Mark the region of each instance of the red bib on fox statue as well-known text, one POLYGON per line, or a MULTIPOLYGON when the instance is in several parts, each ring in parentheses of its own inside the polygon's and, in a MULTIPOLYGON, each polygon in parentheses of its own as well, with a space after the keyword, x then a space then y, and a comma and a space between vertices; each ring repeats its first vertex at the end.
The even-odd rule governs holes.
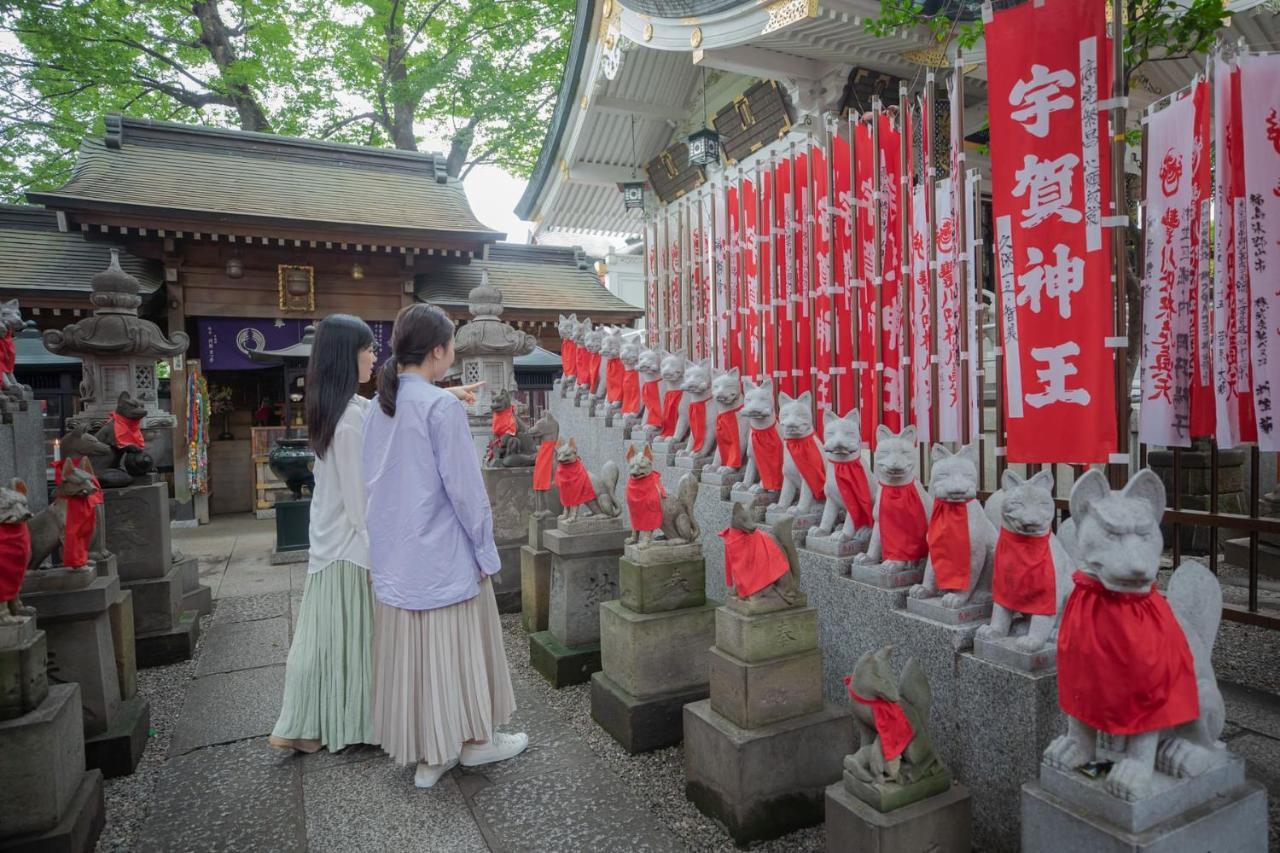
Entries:
POLYGON ((684 392, 680 389, 671 389, 666 392, 663 402, 662 423, 661 437, 668 438, 674 436, 679 414, 679 407, 684 392))
POLYGON ((925 517, 923 504, 915 482, 899 485, 880 485, 877 523, 879 527, 884 561, 915 561, 925 558, 928 554, 927 530, 929 526, 925 517))
POLYGON ((1054 615, 1056 611, 1056 579, 1051 550, 1049 533, 1038 535, 1023 535, 1001 527, 995 550, 994 565, 993 596, 996 603, 1012 611, 1036 615, 1054 615))
POLYGON ((552 484, 553 474, 555 467, 555 450, 556 442, 552 440, 547 440, 540 443, 535 460, 532 489, 536 491, 550 491, 552 484))
POLYGON ((1194 720, 1200 715, 1194 663, 1187 640, 1166 599, 1153 586, 1145 593, 1121 593, 1108 590, 1098 578, 1078 571, 1073 576, 1075 586, 1062 615, 1057 644, 1058 691, 1060 707, 1066 714, 1110 735, 1138 734, 1172 727, 1194 720))
POLYGON ((825 467, 820 447, 815 434, 800 438, 786 438, 784 441, 801 475, 814 497, 823 500, 825 485, 825 467))
POLYGON ((763 489, 770 491, 780 490, 782 483, 782 442, 774 424, 764 429, 750 428, 750 439, 753 456, 763 489))
POLYGON ((660 474, 656 470, 643 477, 629 477, 626 489, 626 497, 631 529, 639 531, 652 531, 660 529, 662 525, 662 510, 661 499, 668 495, 662 484, 660 474))
POLYGON ((734 587, 739 598, 747 598, 776 581, 789 571, 789 564, 785 554, 774 538, 759 530, 748 533, 733 527, 729 527, 720 532, 725 548, 725 584, 734 587))
POLYGON ((606 367, 606 401, 611 402, 621 402, 623 398, 625 368, 619 358, 609 358, 606 367))
POLYGON ((566 339, 562 341, 561 355, 562 365, 562 372, 567 378, 572 378, 576 377, 577 368, 576 345, 572 339, 566 339))
POLYGON ((833 471, 841 497, 848 513, 853 520, 854 528, 859 529, 872 526, 874 522, 872 501, 869 480, 860 460, 854 460, 832 463, 833 471))
POLYGON ((587 379, 589 391, 594 392, 597 387, 599 382, 601 362, 602 358, 599 353, 589 353, 587 379))
POLYGON ((721 412, 717 415, 715 431, 720 460, 722 465, 738 469, 743 464, 737 415, 742 406, 736 408, 721 412))
POLYGON ((572 507, 581 505, 596 499, 596 494, 590 481, 590 477, 581 459, 569 463, 556 466, 555 478, 561 504, 565 507, 572 507))
MULTIPOLYGON (((92 477, 93 481, 98 490, 91 495, 56 498, 65 502, 67 506, 62 553, 63 565, 70 568, 78 568, 86 565, 88 561, 88 547, 92 540, 96 524, 96 507, 105 500, 96 477, 92 477)), ((78 467, 74 461, 68 458, 61 461, 55 469, 55 484, 61 484, 66 469, 78 467)))
POLYGON ((133 447, 139 450, 145 449, 145 440, 141 428, 141 418, 133 419, 125 418, 117 412, 112 412, 110 416, 113 424, 113 432, 118 448, 133 447))
POLYGON ((701 450, 705 442, 707 421, 706 416, 707 400, 691 401, 688 410, 688 414, 690 433, 690 449, 696 451, 701 450))
POLYGON ((640 383, 638 370, 624 370, 622 384, 622 398, 621 413, 626 414, 638 414, 640 407, 640 383))
POLYGON ((10 601, 18 596, 31 554, 30 532, 26 522, 0 523, 0 602, 10 601))
POLYGON ((970 544, 968 526, 968 502, 935 499, 927 534, 928 553, 934 572, 937 589, 950 591, 967 589, 970 581, 970 544))
POLYGON ((646 413, 646 422, 649 426, 661 427, 663 423, 663 414, 660 379, 643 382, 641 391, 646 413))
POLYGON ((575 374, 577 383, 584 386, 589 384, 590 351, 585 348, 587 347, 575 344, 575 361, 576 367, 575 374))
POLYGON ((911 742, 914 732, 904 711, 899 704, 888 700, 864 698, 855 692, 852 686, 852 676, 846 676, 843 680, 850 697, 857 703, 871 707, 875 730, 879 736, 882 753, 885 760, 890 761, 900 756, 911 742))
POLYGON ((496 412, 492 414, 492 433, 495 438, 499 438, 506 435, 516 435, 517 429, 514 407, 507 407, 509 408, 496 412))
POLYGON ((5 373, 12 373, 16 366, 16 344, 12 332, 7 329, 1 339, 0 337, 0 372, 5 373))

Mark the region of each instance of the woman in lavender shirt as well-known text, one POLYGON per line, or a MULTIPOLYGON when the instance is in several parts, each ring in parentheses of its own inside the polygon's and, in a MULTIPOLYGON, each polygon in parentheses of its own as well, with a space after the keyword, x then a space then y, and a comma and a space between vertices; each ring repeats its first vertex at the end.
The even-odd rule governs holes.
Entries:
POLYGON ((475 766, 514 757, 527 747, 527 735, 498 733, 495 728, 509 721, 515 703, 490 576, 501 569, 492 531, 492 517, 463 403, 436 384, 454 363, 454 325, 438 307, 418 303, 400 311, 391 337, 392 354, 380 371, 377 398, 364 421, 363 459, 368 498, 366 518, 374 593, 374 666, 371 712, 375 740, 399 763, 418 762, 415 785, 429 788, 454 765, 475 766))

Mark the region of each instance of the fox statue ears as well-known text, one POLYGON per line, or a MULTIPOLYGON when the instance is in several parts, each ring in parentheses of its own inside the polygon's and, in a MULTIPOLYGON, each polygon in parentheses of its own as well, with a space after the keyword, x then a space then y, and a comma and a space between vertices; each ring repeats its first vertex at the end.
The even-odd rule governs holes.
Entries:
POLYGON ((958 452, 954 454, 943 444, 939 443, 935 443, 931 449, 931 460, 935 462, 955 456, 966 459, 971 462, 976 466, 978 462, 978 457, 976 445, 971 444, 963 446, 958 452))
POLYGON ((646 459, 652 461, 653 457, 651 448, 648 444, 644 444, 642 452, 637 450, 637 446, 633 444, 628 446, 626 457, 627 461, 630 462, 639 451, 646 459))
POLYGON ((741 381, 738 367, 731 367, 722 374, 723 375, 731 379, 741 381))
POLYGON ((696 363, 698 366, 709 373, 712 371, 712 360, 709 358, 705 358, 696 363))
POLYGON ((575 439, 572 437, 561 439, 557 442, 557 448, 568 447, 576 451, 577 448, 575 439))
MULTIPOLYGON (((1166 493, 1164 485, 1157 475, 1149 469, 1142 469, 1135 474, 1118 494, 1123 498, 1142 501, 1150 507, 1154 521, 1159 522, 1163 515, 1166 504, 1166 493)), ((1086 472, 1073 486, 1070 497, 1071 516, 1082 519, 1095 503, 1105 500, 1113 495, 1105 476, 1097 468, 1086 472)))
POLYGON ((824 430, 829 430, 835 425, 845 421, 849 422, 855 426, 855 435, 859 435, 857 428, 860 424, 859 411, 855 408, 844 416, 839 416, 833 409, 825 409, 823 412, 823 420, 824 430))
POLYGON ((915 425, 907 425, 899 433, 895 433, 882 423, 876 428, 876 439, 878 443, 897 437, 899 437, 912 444, 917 443, 917 433, 915 425))
POLYGON ((1001 478, 1001 489, 1011 490, 1027 483, 1046 489, 1052 494, 1055 482, 1052 472, 1047 469, 1042 469, 1030 478, 1025 480, 1011 469, 1006 469, 1001 478))
POLYGON ((806 391, 794 398, 790 396, 785 392, 779 392, 779 407, 796 403, 800 403, 806 407, 810 406, 812 397, 811 392, 806 391))

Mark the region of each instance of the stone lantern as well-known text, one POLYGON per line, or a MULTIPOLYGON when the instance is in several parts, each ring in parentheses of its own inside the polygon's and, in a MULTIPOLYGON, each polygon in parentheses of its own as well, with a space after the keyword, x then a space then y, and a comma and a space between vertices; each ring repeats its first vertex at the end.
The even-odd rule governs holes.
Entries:
POLYGON ((499 319, 504 310, 501 291, 489 283, 487 269, 482 269, 480 284, 469 292, 469 310, 473 319, 458 330, 455 339, 455 354, 460 367, 463 385, 482 381, 486 384, 478 392, 476 402, 469 410, 473 434, 476 438, 478 451, 482 453, 487 445, 490 429, 490 402, 494 393, 504 390, 514 393, 516 389, 514 366, 515 357, 531 353, 536 345, 536 337, 518 330, 499 319))

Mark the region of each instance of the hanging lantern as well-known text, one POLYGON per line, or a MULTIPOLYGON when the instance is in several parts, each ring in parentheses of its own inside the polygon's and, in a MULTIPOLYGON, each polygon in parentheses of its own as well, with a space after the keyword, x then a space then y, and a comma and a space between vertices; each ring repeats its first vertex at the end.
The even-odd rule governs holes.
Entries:
POLYGON ((243 276, 243 263, 239 257, 233 257, 227 260, 225 271, 228 278, 238 279, 243 276))
POLYGON ((627 210, 644 210, 644 182, 636 181, 638 182, 627 182, 622 184, 624 207, 627 210))
POLYGON ((718 132, 705 127, 690 134, 687 141, 690 162, 695 165, 704 166, 720 163, 720 149, 718 132))

